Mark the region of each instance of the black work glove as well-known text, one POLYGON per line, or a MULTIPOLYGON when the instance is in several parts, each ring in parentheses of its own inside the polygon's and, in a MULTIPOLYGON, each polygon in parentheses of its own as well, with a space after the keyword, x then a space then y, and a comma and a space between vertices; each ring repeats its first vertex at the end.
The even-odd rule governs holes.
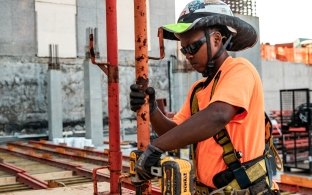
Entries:
POLYGON ((149 180, 155 177, 151 173, 151 167, 154 166, 158 166, 160 162, 160 158, 163 152, 162 150, 150 144, 147 147, 147 148, 140 156, 136 163, 135 168, 137 174, 139 178, 139 179, 146 180, 144 181, 149 180))
POLYGON ((154 88, 150 87, 149 87, 145 90, 145 94, 140 88, 139 85, 135 84, 132 84, 130 87, 131 92, 130 93, 130 102, 131 110, 135 112, 140 109, 143 104, 145 103, 145 99, 144 99, 146 94, 149 95, 149 106, 150 114, 154 112, 156 110, 157 106, 157 104, 155 98, 155 92, 154 88))

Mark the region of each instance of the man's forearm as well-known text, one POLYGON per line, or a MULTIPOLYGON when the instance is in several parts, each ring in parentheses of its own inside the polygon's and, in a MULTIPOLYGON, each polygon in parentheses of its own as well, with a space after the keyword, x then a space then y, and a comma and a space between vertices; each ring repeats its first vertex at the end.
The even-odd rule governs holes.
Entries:
POLYGON ((152 144, 157 147, 164 151, 168 151, 179 148, 183 147, 190 144, 195 143, 202 141, 211 137, 220 131, 230 121, 239 110, 239 108, 222 102, 215 102, 206 108, 192 116, 190 119, 175 127, 166 133, 154 140, 152 144))
POLYGON ((152 125, 153 128, 159 136, 165 133, 169 130, 177 126, 177 124, 164 115, 157 107, 156 110, 152 113, 151 113, 150 117, 150 121, 152 125))

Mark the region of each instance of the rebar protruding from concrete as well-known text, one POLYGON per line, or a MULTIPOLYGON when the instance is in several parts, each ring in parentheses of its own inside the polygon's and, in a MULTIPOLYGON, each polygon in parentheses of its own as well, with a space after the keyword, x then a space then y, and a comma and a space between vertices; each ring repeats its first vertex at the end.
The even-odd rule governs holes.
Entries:
POLYGON ((54 69, 59 70, 60 68, 59 58, 58 53, 58 45, 56 44, 49 44, 49 56, 48 69, 54 69))

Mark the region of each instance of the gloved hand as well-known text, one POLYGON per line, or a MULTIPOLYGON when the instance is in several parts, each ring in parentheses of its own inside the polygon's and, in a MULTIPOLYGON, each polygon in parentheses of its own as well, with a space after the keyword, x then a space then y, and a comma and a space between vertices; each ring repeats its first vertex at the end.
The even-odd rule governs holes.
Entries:
POLYGON ((150 95, 149 96, 149 106, 150 114, 154 112, 155 111, 157 107, 157 103, 155 99, 155 92, 154 88, 150 87, 148 87, 145 91, 145 93, 140 89, 139 85, 135 84, 132 84, 130 87, 131 92, 130 93, 130 102, 131 110, 135 112, 141 108, 141 107, 145 102, 145 94, 150 95))
POLYGON ((151 167, 153 166, 157 166, 160 160, 161 154, 165 152, 155 146, 149 144, 146 149, 141 155, 137 161, 135 168, 136 172, 139 177, 139 179, 146 180, 144 181, 152 179, 154 177, 156 177, 151 174, 151 167))

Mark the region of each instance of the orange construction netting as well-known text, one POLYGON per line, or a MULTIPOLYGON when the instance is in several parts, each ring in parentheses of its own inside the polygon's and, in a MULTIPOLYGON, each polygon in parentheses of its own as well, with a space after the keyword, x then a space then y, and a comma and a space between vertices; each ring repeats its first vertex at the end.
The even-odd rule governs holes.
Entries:
POLYGON ((309 65, 312 65, 312 47, 295 48, 281 45, 275 45, 261 44, 261 58, 264 60, 278 60, 288 62, 301 63, 309 65))

